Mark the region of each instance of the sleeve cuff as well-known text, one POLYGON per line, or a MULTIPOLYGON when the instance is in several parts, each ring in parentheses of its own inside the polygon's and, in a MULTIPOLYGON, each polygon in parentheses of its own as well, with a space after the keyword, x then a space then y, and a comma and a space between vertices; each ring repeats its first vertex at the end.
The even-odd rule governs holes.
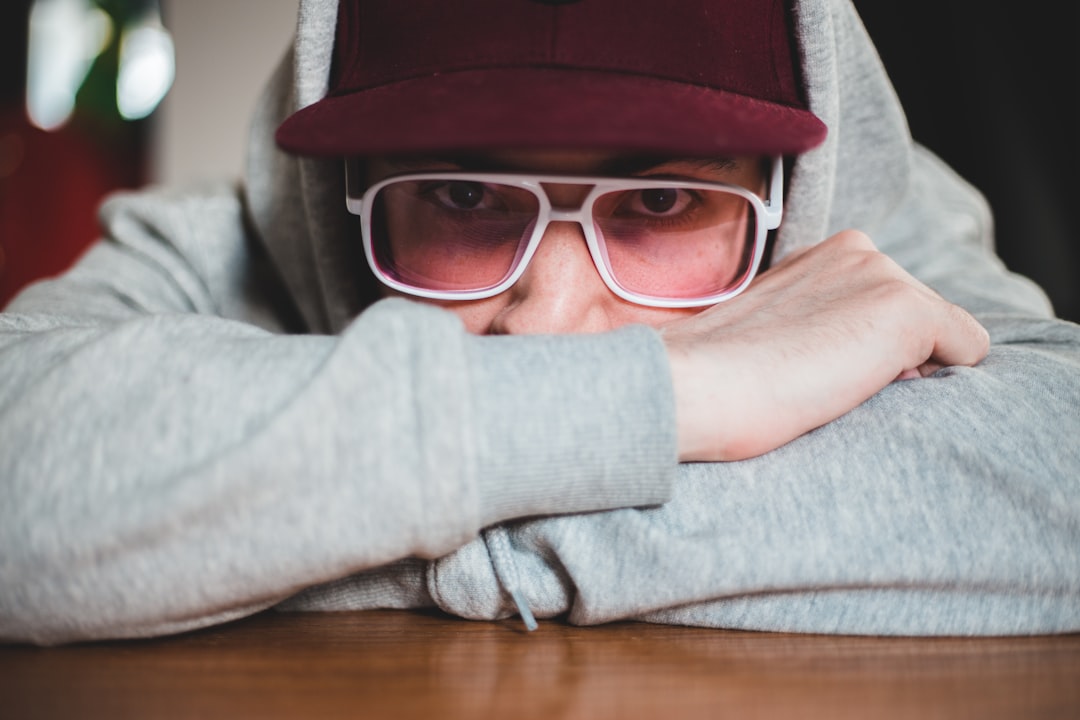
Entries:
POLYGON ((491 337, 471 337, 468 347, 473 409, 481 522, 485 525, 517 517, 589 511, 663 503, 669 499, 678 461, 673 390, 667 355, 659 336, 646 326, 630 326, 608 333, 591 335, 491 337))

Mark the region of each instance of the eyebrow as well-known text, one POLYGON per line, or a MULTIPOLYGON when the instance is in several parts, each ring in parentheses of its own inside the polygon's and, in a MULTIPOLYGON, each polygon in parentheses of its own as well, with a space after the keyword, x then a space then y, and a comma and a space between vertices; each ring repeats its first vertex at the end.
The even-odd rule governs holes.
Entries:
MULTIPOLYGON (((730 171, 739 164, 731 157, 675 157, 640 155, 613 158, 600 164, 594 174, 616 176, 631 176, 640 175, 672 165, 687 166, 695 170, 721 172, 730 171)), ((433 166, 452 166, 463 171, 512 172, 528 172, 526 169, 482 155, 451 155, 447 156, 411 156, 388 158, 388 162, 399 172, 408 172, 428 170, 433 166)))

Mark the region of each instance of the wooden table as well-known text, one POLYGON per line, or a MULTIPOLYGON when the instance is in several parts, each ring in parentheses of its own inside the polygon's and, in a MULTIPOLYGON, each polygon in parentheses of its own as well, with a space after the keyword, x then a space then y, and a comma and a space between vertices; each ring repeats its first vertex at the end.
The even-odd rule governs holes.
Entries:
POLYGON ((935 639, 836 637, 722 631, 625 623, 583 629, 545 620, 535 633, 526 633, 518 621, 470 622, 429 613, 382 611, 361 613, 265 614, 224 626, 165 639, 99 643, 52 648, 0 645, 0 718, 439 718, 729 718, 1080 718, 1080 635, 1023 638, 935 639))

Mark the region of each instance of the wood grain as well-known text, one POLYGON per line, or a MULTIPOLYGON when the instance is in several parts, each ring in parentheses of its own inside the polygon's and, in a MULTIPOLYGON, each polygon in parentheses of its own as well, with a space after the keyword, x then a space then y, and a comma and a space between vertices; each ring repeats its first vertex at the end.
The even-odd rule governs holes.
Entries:
POLYGON ((686 718, 1080 718, 1080 635, 1012 638, 869 638, 738 632, 625 623, 583 628, 546 620, 535 633, 526 633, 519 622, 475 623, 430 613, 381 611, 360 613, 266 614, 224 626, 165 639, 85 644, 55 648, 0 646, 0 718, 663 718, 667 720, 686 718))

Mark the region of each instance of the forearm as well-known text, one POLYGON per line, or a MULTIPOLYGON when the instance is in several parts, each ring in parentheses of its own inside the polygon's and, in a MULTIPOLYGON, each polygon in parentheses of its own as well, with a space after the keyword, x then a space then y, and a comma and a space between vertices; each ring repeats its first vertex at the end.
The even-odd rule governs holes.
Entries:
POLYGON ((248 327, 198 316, 154 316, 89 328, 65 328, 7 336, 3 356, 5 401, 0 421, 5 502, 1 530, 5 550, 2 636, 46 640, 159 632, 184 619, 207 618, 274 599, 337 570, 386 560, 395 552, 442 552, 469 538, 467 527, 475 522, 475 498, 460 468, 447 462, 443 484, 407 477, 399 484, 379 481, 382 469, 356 449, 363 431, 378 432, 376 424, 349 420, 355 413, 338 395, 362 396, 346 346, 328 337, 272 337, 248 327), (460 521, 421 528, 422 508, 447 501, 461 506, 460 521), (383 542, 373 530, 385 524, 395 526, 394 539, 383 542))

